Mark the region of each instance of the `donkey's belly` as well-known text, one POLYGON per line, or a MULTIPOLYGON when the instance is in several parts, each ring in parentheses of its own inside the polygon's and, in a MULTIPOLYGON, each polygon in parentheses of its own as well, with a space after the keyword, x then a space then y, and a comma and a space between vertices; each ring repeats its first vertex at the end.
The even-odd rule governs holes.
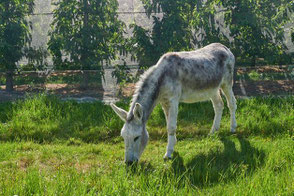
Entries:
POLYGON ((180 97, 180 102, 188 103, 192 103, 197 102, 209 100, 210 98, 216 94, 219 89, 220 88, 212 88, 210 89, 200 90, 184 89, 182 92, 181 99, 180 97))

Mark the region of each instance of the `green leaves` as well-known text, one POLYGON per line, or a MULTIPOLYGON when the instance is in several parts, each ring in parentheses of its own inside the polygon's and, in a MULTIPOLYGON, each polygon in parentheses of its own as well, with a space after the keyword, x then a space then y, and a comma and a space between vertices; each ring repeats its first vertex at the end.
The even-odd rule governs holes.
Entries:
POLYGON ((24 54, 22 50, 27 43, 28 45, 31 41, 31 36, 29 31, 31 27, 26 19, 26 15, 33 12, 34 2, 33 0, 25 0, 21 1, 17 0, 2 0, 0 3, 0 56, 3 58, 0 58, 0 69, 11 70, 15 69, 16 62, 20 60, 24 54))
POLYGON ((290 21, 290 16, 294 8, 294 3, 286 0, 242 0, 238 1, 228 0, 209 0, 205 1, 201 0, 194 1, 188 0, 177 0, 173 1, 161 0, 141 0, 149 18, 154 13, 162 13, 162 17, 153 16, 153 26, 152 31, 138 32, 141 29, 133 27, 134 33, 133 42, 138 43, 133 50, 140 64, 144 64, 149 66, 155 63, 163 53, 170 51, 189 50, 194 47, 201 47, 213 42, 220 42, 230 47, 235 55, 240 58, 238 62, 255 65, 256 58, 264 58, 266 62, 270 64, 277 63, 289 63, 286 57, 286 47, 284 44, 284 25, 290 21), (152 54, 155 59, 148 59, 148 54, 152 54))
POLYGON ((166 52, 171 51, 178 51, 191 49, 191 43, 192 35, 189 23, 191 19, 191 8, 194 3, 189 0, 178 0, 174 1, 160 0, 142 0, 142 2, 149 18, 151 17, 152 13, 162 13, 162 17, 152 15, 153 21, 153 26, 152 30, 147 30, 142 27, 135 24, 131 25, 131 27, 133 30, 133 36, 131 39, 133 46, 131 49, 133 56, 138 60, 140 67, 148 67, 156 63, 160 56, 166 52))
POLYGON ((26 15, 33 12, 34 4, 34 0, 2 0, 0 3, 0 70, 6 71, 6 91, 13 91, 13 72, 16 68, 16 64, 24 55, 23 49, 30 44, 31 40, 31 33, 30 35, 31 24, 27 20, 26 15))
POLYGON ((57 8, 54 12, 54 20, 50 34, 49 49, 52 54, 56 65, 65 64, 69 62, 82 69, 96 69, 104 63, 102 62, 108 62, 116 58, 116 52, 123 46, 122 43, 124 43, 123 32, 124 23, 119 20, 116 12, 118 8, 118 4, 116 0, 100 0, 86 1, 66 0, 56 3, 57 8), (60 58, 63 56, 68 56, 65 58, 60 58))
POLYGON ((225 16, 225 21, 231 32, 231 35, 234 39, 231 45, 231 47, 236 56, 242 57, 243 61, 246 56, 245 61, 250 61, 250 64, 255 65, 256 57, 264 58, 266 62, 270 64, 279 63, 290 63, 285 61, 281 62, 279 57, 280 55, 285 56, 286 47, 283 42, 284 38, 284 25, 289 19, 285 11, 292 9, 288 1, 278 0, 273 1, 269 0, 250 0, 252 1, 242 0, 237 2, 226 0, 222 0, 222 5, 226 7, 229 11, 225 16))

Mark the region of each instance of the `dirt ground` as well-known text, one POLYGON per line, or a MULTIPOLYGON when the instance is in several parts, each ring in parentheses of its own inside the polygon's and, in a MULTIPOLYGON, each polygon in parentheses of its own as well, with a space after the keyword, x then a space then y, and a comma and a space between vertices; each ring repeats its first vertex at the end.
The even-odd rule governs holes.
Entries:
POLYGON ((110 92, 105 92, 103 88, 99 86, 91 86, 87 89, 81 89, 78 85, 58 84, 46 84, 44 85, 40 85, 38 86, 34 85, 34 87, 33 87, 29 85, 15 85, 14 87, 14 91, 8 94, 5 90, 5 86, 0 86, 0 102, 9 101, 15 100, 23 98, 27 95, 39 93, 45 93, 59 96, 62 98, 78 98, 89 97, 97 99, 101 99, 110 92))
MULTIPOLYGON (((65 98, 71 97, 76 98, 90 97, 101 100, 106 96, 113 97, 112 93, 105 91, 102 87, 93 86, 86 90, 80 89, 77 85, 57 84, 48 84, 38 87, 35 86, 33 90, 29 85, 21 85, 15 86, 15 91, 11 93, 5 92, 5 87, 3 86, 0 87, 0 101, 10 101, 23 98, 27 94, 31 94, 43 92, 60 96, 60 97, 65 98)), ((286 80, 264 81, 240 81, 235 81, 234 88, 233 87, 234 92, 237 97, 241 97, 279 95, 294 95, 294 80, 286 80)), ((133 84, 129 84, 122 88, 120 95, 116 95, 116 97, 119 96, 119 98, 131 96, 133 94, 135 85, 133 84)))
POLYGON ((234 93, 238 96, 259 96, 263 95, 267 96, 272 95, 294 95, 294 81, 292 80, 277 80, 273 81, 236 81, 234 85, 234 93))
MULTIPOLYGON (((235 83, 233 89, 236 96, 241 96, 239 97, 248 96, 256 96, 283 95, 294 95, 294 81, 292 80, 276 80, 274 81, 235 81, 235 83)), ((130 84, 123 89, 123 95, 126 96, 130 96, 133 94, 134 90, 134 84, 130 84)))
MULTIPOLYGON (((121 98, 128 97, 132 95, 134 91, 135 84, 128 84, 121 88, 117 85, 115 81, 111 77, 111 71, 106 75, 108 78, 108 83, 106 84, 104 90, 101 85, 92 85, 87 89, 82 89, 76 84, 43 84, 31 86, 31 85, 15 85, 15 91, 11 93, 7 93, 5 90, 5 86, 0 86, 0 102, 14 100, 22 98, 27 94, 31 94, 44 92, 49 94, 53 94, 61 97, 62 98, 91 98, 105 101, 107 98, 107 102, 121 98)), ((233 87, 234 92, 237 97, 263 96, 278 95, 294 95, 294 80, 263 80, 261 81, 245 80, 240 79, 235 81, 234 88, 233 87)), ((236 69, 237 74, 243 74, 248 73, 253 70, 259 73, 288 73, 294 70, 294 66, 292 65, 290 66, 271 66, 249 67, 240 67, 236 69)))

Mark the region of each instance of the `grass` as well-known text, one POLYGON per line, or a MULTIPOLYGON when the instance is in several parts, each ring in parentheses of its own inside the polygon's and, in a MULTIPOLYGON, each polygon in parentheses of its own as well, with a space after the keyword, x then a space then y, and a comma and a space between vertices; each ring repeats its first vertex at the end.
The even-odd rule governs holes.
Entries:
MULTIPOLYGON (((83 81, 83 77, 81 73, 76 73, 72 74, 58 75, 53 75, 47 78, 45 77, 41 77, 37 75, 29 75, 25 77, 22 75, 15 75, 14 80, 14 84, 17 85, 29 85, 34 87, 34 86, 42 84, 66 84, 70 85, 81 84, 83 81)), ((294 73, 293 68, 289 66, 289 70, 285 72, 268 72, 262 73, 255 71, 257 70, 252 70, 252 71, 240 74, 236 74, 236 78, 235 79, 236 81, 240 79, 242 79, 248 81, 262 81, 289 80, 293 80, 294 78, 294 73)), ((100 73, 95 73, 95 72, 89 74, 89 81, 90 85, 101 85, 101 77, 100 73)), ((4 75, 0 75, 0 85, 5 85, 6 80, 4 75)))
MULTIPOLYGON (((294 97, 276 98, 255 98, 243 100, 238 100, 237 120, 239 125, 237 134, 229 134, 229 112, 225 109, 220 132, 211 138, 207 136, 214 115, 211 103, 180 104, 176 151, 171 161, 164 162, 162 158, 166 147, 166 134, 164 116, 160 106, 156 107, 147 126, 151 139, 137 167, 126 167, 123 162, 124 154, 124 144, 119 134, 122 123, 110 108, 99 102, 79 104, 75 102, 62 102, 58 98, 44 95, 40 95, 13 103, 0 103, 0 195, 168 195, 289 195, 294 194, 294 97)), ((128 108, 128 103, 118 103, 121 107, 128 108)))
MULTIPOLYGON (((30 85, 32 86, 40 84, 70 84, 68 85, 77 84, 81 84, 83 81, 83 75, 80 73, 74 73, 72 74, 67 74, 61 75, 63 74, 56 75, 52 75, 48 77, 47 77, 40 75, 29 74, 27 75, 22 74, 14 76, 14 84, 17 85, 30 85)), ((93 73, 89 73, 89 77, 88 79, 90 84, 96 84, 101 85, 101 75, 98 71, 93 73)), ((6 80, 4 75, 0 76, 0 85, 5 85, 6 80)))
POLYGON ((236 78, 236 81, 240 79, 248 81, 267 81, 284 80, 293 80, 294 78, 294 71, 290 72, 291 71, 283 73, 285 72, 278 73, 280 72, 272 73, 274 72, 266 73, 260 73, 254 70, 251 71, 247 73, 241 74, 237 74, 235 80, 236 78))

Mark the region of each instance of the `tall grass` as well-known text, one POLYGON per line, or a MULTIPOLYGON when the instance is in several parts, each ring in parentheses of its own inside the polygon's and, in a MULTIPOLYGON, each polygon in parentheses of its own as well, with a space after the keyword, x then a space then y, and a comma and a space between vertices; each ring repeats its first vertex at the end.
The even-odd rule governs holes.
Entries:
MULTIPOLYGON (((293 195, 294 191, 294 134, 294 97, 285 97, 257 98, 238 100, 237 120, 238 124, 237 134, 229 134, 229 112, 227 107, 224 112, 220 133, 211 137, 207 137, 214 115, 213 109, 210 102, 190 104, 180 104, 178 119, 178 129, 177 134, 178 140, 172 160, 164 162, 162 158, 166 148, 166 134, 164 114, 159 105, 155 108, 147 125, 151 140, 138 164, 133 167, 126 167, 123 162, 124 144, 119 135, 123 123, 108 106, 100 102, 90 103, 79 103, 72 101, 62 101, 56 97, 43 95, 37 95, 20 101, 0 104, 0 195, 293 195)), ((128 103, 121 102, 118 106, 128 109, 128 103)))
MULTIPOLYGON (((74 138, 86 142, 99 142, 119 136, 123 123, 115 114, 109 106, 100 102, 88 103, 78 103, 74 101, 62 101, 56 97, 41 94, 13 103, 0 103, 0 140, 4 141, 23 140, 32 140, 38 142, 51 142, 57 140, 66 140, 70 138, 74 138)), ((247 135, 252 134, 269 136, 279 134, 293 134, 294 126, 294 97, 276 97, 266 98, 258 97, 238 101, 237 117, 238 127, 238 132, 247 135)), ((212 124, 214 114, 212 106, 210 102, 187 104, 180 104, 178 119, 178 138, 192 137, 196 135, 201 136, 206 136, 212 124)), ((159 105, 154 110, 148 123, 148 129, 151 135, 155 139, 162 138, 166 132, 165 127, 165 120, 163 112, 159 105)), ((221 128, 221 133, 225 133, 229 132, 229 111, 225 107, 221 128)), ((118 103, 119 106, 128 109, 128 103, 118 103)))
POLYGON ((126 168, 123 162, 123 144, 108 144, 103 142, 95 145, 91 144, 84 144, 80 146, 69 146, 62 144, 37 144, 29 142, 11 143, 1 143, 0 154, 0 195, 168 195, 292 195, 294 191, 293 140, 286 137, 267 140, 260 137, 252 137, 248 138, 230 136, 226 137, 214 137, 210 138, 185 140, 178 142, 172 161, 164 162, 162 158, 166 143, 158 141, 152 141, 144 153, 142 159, 137 167, 126 168))
POLYGON ((59 139, 78 138, 87 142, 97 142, 114 136, 118 134, 122 123, 119 119, 113 117, 114 115, 109 107, 99 102, 78 104, 77 102, 71 101, 64 102, 53 96, 38 95, 13 103, 8 103, 0 104, 1 111, 0 114, 0 140, 14 140, 18 139, 25 140, 31 140, 39 142, 50 142, 59 139))

